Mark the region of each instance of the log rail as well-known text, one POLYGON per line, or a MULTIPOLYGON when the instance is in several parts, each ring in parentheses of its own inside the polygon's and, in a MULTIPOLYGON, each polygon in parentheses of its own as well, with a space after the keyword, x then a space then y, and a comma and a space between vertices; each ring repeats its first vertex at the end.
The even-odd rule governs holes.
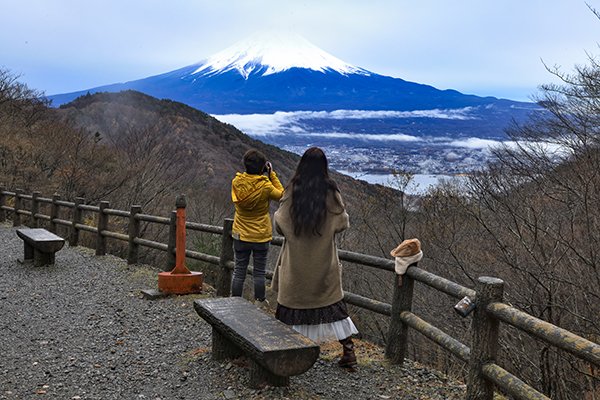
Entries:
MULTIPOLYGON (((495 363, 500 323, 508 324, 534 337, 569 353, 600 368, 600 345, 559 327, 537 318, 502 302, 504 282, 498 278, 481 277, 477 280, 475 289, 468 288, 424 270, 415 265, 407 270, 401 287, 395 282, 391 303, 386 303, 348 292, 343 293, 346 303, 390 317, 386 343, 386 356, 392 363, 401 364, 407 355, 408 339, 408 329, 413 329, 456 356, 468 365, 467 386, 467 400, 492 400, 495 387, 517 399, 550 399, 495 363), (416 282, 423 284, 457 299, 467 296, 475 302, 475 310, 472 314, 471 335, 471 345, 467 346, 412 312, 413 287, 416 282)), ((84 198, 75 198, 73 202, 63 200, 56 194, 51 198, 41 197, 39 191, 28 195, 18 189, 13 192, 0 188, 0 222, 5 222, 10 214, 14 226, 22 226, 22 216, 27 217, 29 227, 37 228, 41 221, 47 223, 50 231, 55 233, 58 226, 67 227, 70 231, 68 241, 71 246, 77 246, 80 230, 96 234, 96 254, 101 255, 106 251, 106 239, 128 242, 128 264, 138 263, 139 246, 167 252, 168 256, 166 268, 173 267, 175 258, 176 212, 167 217, 142 214, 140 206, 133 205, 130 211, 111 209, 108 202, 102 202, 97 206, 86 204, 84 198), (169 226, 169 243, 161 243, 139 237, 139 222, 160 224, 169 226), (125 218, 129 222, 128 234, 107 230, 109 217, 125 218), (90 226, 82 221, 82 212, 97 213, 98 226, 90 226), (71 209, 71 220, 58 218, 60 208, 71 209), (40 204, 50 205, 50 215, 40 213, 40 204)), ((218 270, 216 289, 219 296, 228 296, 230 292, 231 274, 234 267, 231 234, 232 220, 226 218, 222 227, 186 221, 186 230, 195 231, 222 236, 221 254, 216 256, 185 249, 186 258, 205 262, 217 266, 218 270)), ((393 260, 339 249, 339 256, 341 260, 390 272, 396 280, 393 260)), ((282 237, 274 237, 271 243, 280 247, 283 242, 282 237)), ((272 273, 267 272, 267 278, 272 278, 272 273)), ((252 275, 252 266, 247 273, 252 275)))

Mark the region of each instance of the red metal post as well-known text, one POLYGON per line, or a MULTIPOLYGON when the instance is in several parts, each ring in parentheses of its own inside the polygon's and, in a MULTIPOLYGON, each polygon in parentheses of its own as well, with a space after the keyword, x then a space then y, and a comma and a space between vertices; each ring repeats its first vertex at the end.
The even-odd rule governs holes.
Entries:
POLYGON ((186 235, 186 229, 185 225, 186 219, 185 206, 178 205, 176 210, 177 218, 176 241, 176 260, 175 267, 170 273, 184 274, 188 274, 190 273, 189 269, 185 266, 186 235))
POLYGON ((177 209, 176 213, 177 217, 175 266, 172 271, 159 273, 158 280, 159 290, 164 293, 173 294, 183 294, 200 293, 202 289, 203 275, 201 272, 191 272, 185 265, 186 237, 186 216, 185 212, 186 204, 185 197, 181 194, 176 201, 176 205, 177 209))

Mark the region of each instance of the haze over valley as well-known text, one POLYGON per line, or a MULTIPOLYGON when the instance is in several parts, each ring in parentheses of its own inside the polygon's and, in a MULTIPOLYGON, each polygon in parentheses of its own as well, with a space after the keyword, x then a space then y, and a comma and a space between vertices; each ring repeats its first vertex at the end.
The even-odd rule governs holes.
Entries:
MULTIPOLYGON (((387 175, 394 171, 405 171, 413 174, 444 175, 464 174, 480 168, 491 157, 490 148, 510 144, 501 128, 506 122, 485 120, 471 108, 450 110, 430 110, 409 112, 340 110, 332 112, 280 112, 272 114, 230 115, 214 115, 217 119, 231 124, 255 138, 299 154, 308 146, 317 145, 328 150, 333 168, 357 174, 378 175, 387 175), (494 122, 502 125, 494 127, 494 122)), ((524 114, 534 109, 533 105, 522 109, 524 114)))

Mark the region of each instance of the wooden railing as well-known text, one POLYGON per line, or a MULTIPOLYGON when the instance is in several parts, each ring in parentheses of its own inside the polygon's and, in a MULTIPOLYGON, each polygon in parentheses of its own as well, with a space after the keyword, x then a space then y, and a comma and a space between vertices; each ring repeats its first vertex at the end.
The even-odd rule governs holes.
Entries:
MULTIPOLYGON (((399 288, 397 275, 390 304, 345 291, 344 298, 347 303, 390 317, 385 353, 391 363, 401 364, 406 356, 408 345, 407 335, 409 329, 414 329, 468 364, 467 387, 467 400, 492 400, 495 386, 516 399, 549 399, 544 395, 496 364, 499 328, 501 322, 512 326, 596 366, 600 366, 600 345, 554 325, 530 315, 502 302, 504 282, 498 278, 480 277, 472 290, 415 266, 408 269, 399 288), (468 296, 475 302, 471 328, 471 347, 462 343, 412 312, 413 287, 416 281, 458 299, 468 296)), ((0 189, 0 222, 6 221, 8 212, 12 215, 13 226, 21 226, 21 216, 28 216, 28 226, 37 227, 40 221, 45 221, 50 231, 56 232, 57 226, 61 225, 70 228, 68 240, 71 246, 77 246, 81 230, 96 234, 96 255, 104 255, 106 251, 106 239, 113 239, 128 242, 128 264, 137 263, 140 246, 167 252, 167 267, 175 266, 176 211, 172 212, 169 218, 143 214, 140 206, 132 206, 130 211, 111 209, 107 201, 100 202, 99 206, 86 205, 83 198, 76 198, 74 202, 64 201, 57 194, 50 198, 41 197, 39 192, 28 195, 19 190, 12 192, 0 189), (140 238, 140 222, 146 222, 170 226, 168 244, 140 238), (109 216, 128 219, 128 234, 113 232, 107 229, 109 216), (90 226, 82 222, 83 211, 99 214, 97 227, 90 226), (71 209, 71 220, 58 218, 60 207, 71 209), (40 213, 40 204, 50 204, 50 215, 40 213), (30 208, 24 207, 27 201, 30 208)), ((234 266, 231 233, 232 219, 225 219, 222 227, 186 221, 186 230, 203 232, 222 236, 220 257, 185 249, 186 257, 218 266, 219 271, 215 286, 218 296, 230 296, 232 270, 234 266)), ((394 261, 340 249, 339 254, 341 260, 394 273, 394 261)), ((273 238, 272 244, 281 246, 283 238, 273 238)), ((267 277, 272 279, 272 273, 267 272, 267 277)), ((250 266, 248 273, 253 274, 250 266)))

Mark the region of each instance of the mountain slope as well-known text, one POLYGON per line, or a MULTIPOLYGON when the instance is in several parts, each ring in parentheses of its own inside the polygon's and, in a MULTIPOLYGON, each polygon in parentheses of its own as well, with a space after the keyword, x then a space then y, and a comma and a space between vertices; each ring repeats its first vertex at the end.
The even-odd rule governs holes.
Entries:
MULTIPOLYGON (((255 148, 263 152, 272 163, 282 182, 285 186, 295 169, 300 156, 251 138, 231 125, 223 123, 205 113, 183 104, 167 100, 160 100, 139 92, 125 91, 118 93, 101 93, 83 96, 72 102, 64 105, 57 111, 64 119, 89 132, 95 134, 98 140, 111 143, 117 146, 135 141, 158 141, 157 157, 168 157, 171 163, 177 163, 191 176, 187 184, 194 184, 199 180, 203 181, 206 189, 219 194, 216 197, 225 204, 229 204, 229 193, 231 181, 237 171, 243 171, 242 156, 249 148, 255 148)), ((366 183, 331 171, 332 175, 338 182, 348 204, 359 206, 365 198, 375 199, 393 195, 394 191, 366 183)), ((185 193, 186 187, 184 182, 182 188, 185 193)))
POLYGON ((173 163, 181 163, 194 171, 194 175, 203 175, 209 182, 209 186, 228 185, 235 172, 243 168, 241 161, 243 153, 250 148, 256 148, 264 152, 278 171, 289 177, 298 157, 293 154, 251 138, 230 125, 221 122, 205 113, 180 103, 167 100, 160 100, 139 92, 125 91, 118 93, 101 93, 83 96, 72 102, 62 106, 58 111, 65 119, 90 132, 95 132, 98 138, 118 145, 126 141, 127 137, 142 132, 144 140, 152 140, 155 136, 169 145, 168 151, 173 163))
POLYGON ((297 36, 258 35, 242 41, 203 61, 171 72, 133 81, 103 86, 77 92, 50 96, 54 106, 58 106, 88 92, 92 93, 106 91, 113 92, 132 89, 160 98, 167 98, 184 103, 212 114, 230 114, 271 113, 278 111, 357 109, 364 110, 396 110, 403 111, 433 109, 447 109, 495 104, 505 109, 520 103, 488 97, 466 95, 454 90, 439 90, 431 86, 380 75, 346 63, 297 36))

